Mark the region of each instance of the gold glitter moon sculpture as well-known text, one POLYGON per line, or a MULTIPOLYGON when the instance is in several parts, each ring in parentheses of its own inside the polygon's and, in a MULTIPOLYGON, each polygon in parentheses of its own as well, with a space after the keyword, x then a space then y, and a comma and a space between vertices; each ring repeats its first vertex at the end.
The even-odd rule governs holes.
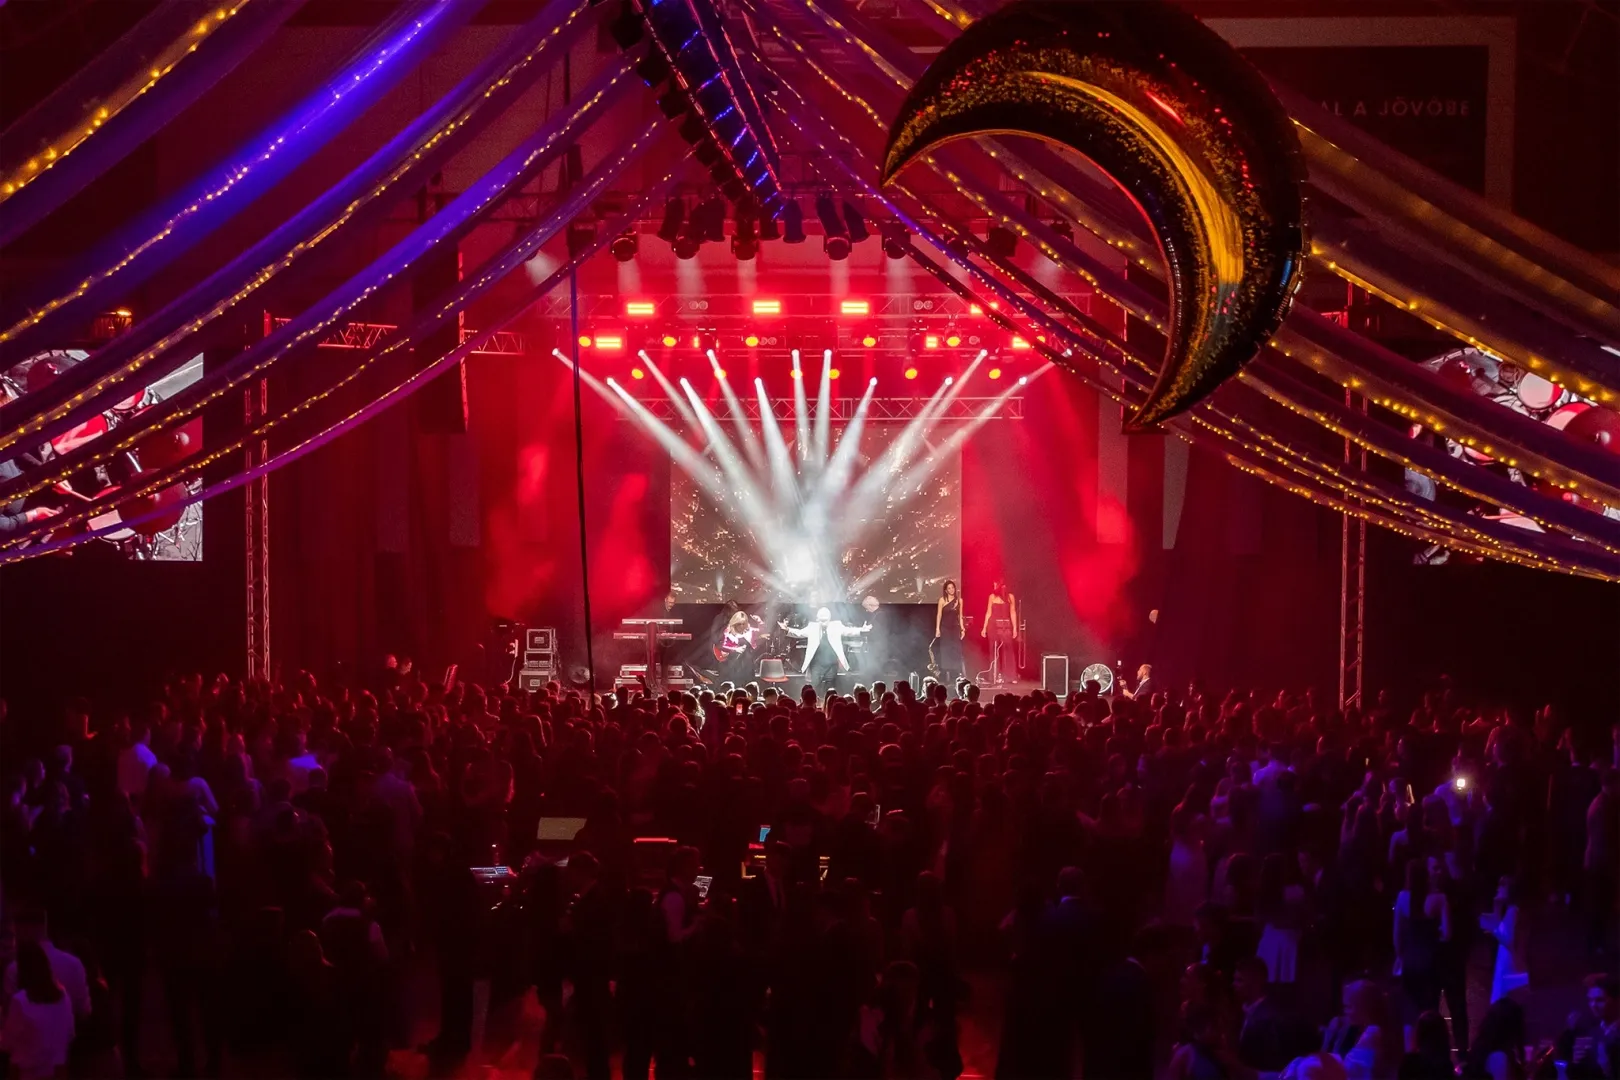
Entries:
POLYGON ((1146 431, 1196 404, 1258 353, 1281 324, 1301 275, 1305 251, 1301 151, 1290 120, 1257 71, 1214 33, 1191 16, 1160 0, 1019 0, 969 27, 939 55, 912 89, 892 125, 882 178, 886 184, 921 154, 950 140, 989 134, 1034 136, 1069 148, 1091 160, 1136 201, 1156 235, 1168 269, 1171 314, 1165 363, 1146 400, 1126 422, 1126 431, 1146 431))

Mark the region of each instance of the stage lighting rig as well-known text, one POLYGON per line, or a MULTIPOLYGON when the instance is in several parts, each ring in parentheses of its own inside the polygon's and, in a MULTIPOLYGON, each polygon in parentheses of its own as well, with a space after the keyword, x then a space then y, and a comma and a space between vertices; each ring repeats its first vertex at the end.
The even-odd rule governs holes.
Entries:
POLYGON ((735 218, 735 228, 731 243, 732 252, 739 261, 751 261, 757 256, 759 248, 759 240, 756 221, 751 210, 739 205, 735 218))
POLYGON ((816 213, 824 232, 824 251, 832 261, 841 261, 847 259, 851 251, 852 247, 847 225, 839 213, 833 198, 827 194, 817 195, 815 202, 816 213))
POLYGON ((702 233, 701 240, 705 242, 721 243, 725 242, 725 228, 726 206, 724 199, 716 195, 703 201, 693 214, 693 222, 701 222, 702 233))
POLYGON ((986 246, 990 254, 1005 259, 1012 259, 1016 252, 1017 236, 1013 231, 1003 226, 997 225, 990 228, 986 237, 986 246))
POLYGON ((667 200, 662 222, 656 232, 657 238, 674 246, 681 232, 685 217, 685 205, 682 199, 677 197, 667 200))
POLYGON ((667 60, 658 49, 652 47, 635 67, 636 73, 649 88, 655 88, 670 79, 672 72, 667 60))
POLYGON ((803 212, 802 208, 796 199, 788 199, 784 205, 782 215, 782 241, 787 244, 800 244, 805 242, 806 238, 803 223, 803 212))
POLYGON ((635 229, 631 228, 616 236, 610 244, 610 251, 614 259, 621 263, 626 263, 635 259, 639 249, 639 236, 635 229))
POLYGON ((681 116, 688 111, 689 100, 684 92, 678 88, 673 86, 657 98, 657 104, 661 112, 669 119, 674 119, 681 116))
POLYGON ((582 254, 590 249, 596 238, 597 226, 596 222, 575 220, 568 225, 566 232, 566 245, 571 259, 578 259, 582 254))
POLYGON ((761 241, 774 241, 780 239, 782 235, 777 221, 773 218, 767 216, 759 219, 758 224, 758 234, 761 241))
POLYGON ((870 238, 870 231, 867 226, 864 217, 856 206, 846 200, 842 204, 843 216, 851 243, 860 243, 870 238))
POLYGON ((904 226, 895 220, 879 224, 883 252, 891 261, 907 258, 911 250, 911 236, 904 226))
POLYGON ((611 36, 621 49, 628 50, 641 41, 645 33, 645 27, 642 19, 631 3, 622 4, 620 10, 610 22, 609 29, 611 36))

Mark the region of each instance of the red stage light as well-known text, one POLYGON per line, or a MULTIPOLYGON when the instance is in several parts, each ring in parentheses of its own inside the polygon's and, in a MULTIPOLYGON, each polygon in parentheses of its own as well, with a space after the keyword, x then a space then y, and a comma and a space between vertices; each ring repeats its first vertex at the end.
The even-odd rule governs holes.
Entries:
POLYGON ((756 348, 760 343, 760 339, 757 335, 749 334, 744 339, 744 344, 750 348, 756 348))
POLYGON ((661 339, 662 345, 666 347, 674 347, 677 343, 677 339, 674 335, 666 334, 661 339))
POLYGON ((630 317, 648 317, 654 315, 656 311, 656 305, 650 301, 628 301, 625 306, 626 315, 630 317))
POLYGON ((997 367, 989 370, 988 375, 989 379, 996 380, 1002 377, 1002 369, 997 367))
POLYGON ((752 302, 752 311, 754 315, 780 315, 782 311, 782 301, 778 299, 757 299, 752 302))
POLYGON ((948 347, 955 348, 959 346, 963 342, 960 334, 953 332, 946 336, 945 343, 948 347))
POLYGON ((595 340, 595 347, 601 350, 612 351, 617 351, 622 349, 624 345, 624 339, 622 335, 610 334, 606 335, 598 334, 595 340))
POLYGON ((904 377, 908 380, 913 380, 917 378, 919 373, 917 368, 913 367, 908 367, 904 372, 904 377))
POLYGON ((701 340, 699 335, 694 335, 691 339, 691 346, 695 349, 700 347, 701 340))
POLYGON ((836 368, 831 368, 828 373, 828 377, 832 379, 836 379, 840 377, 840 371, 836 368))
POLYGON ((726 378, 727 372, 722 368, 716 366, 714 370, 716 376, 722 379, 726 378))
POLYGON ((639 367, 631 368, 631 377, 636 380, 641 380, 645 378, 645 371, 639 367))
POLYGON ((863 347, 870 348, 875 347, 878 340, 875 335, 868 333, 861 339, 863 347))
POLYGON ((1018 336, 1014 336, 1011 341, 1011 349, 1022 351, 1030 349, 1031 345, 1028 341, 1018 336))
POLYGON ((869 316, 871 308, 870 302, 866 300, 859 300, 845 299, 840 302, 840 314, 846 316, 869 316))
POLYGON ((940 348, 940 337, 936 334, 929 334, 924 336, 924 349, 933 350, 940 348))
POLYGON ((983 310, 981 306, 976 303, 969 304, 969 314, 975 316, 982 316, 983 310))
POLYGON ((591 337, 587 335, 580 335, 578 339, 578 343, 581 347, 588 348, 593 345, 593 341, 591 337))

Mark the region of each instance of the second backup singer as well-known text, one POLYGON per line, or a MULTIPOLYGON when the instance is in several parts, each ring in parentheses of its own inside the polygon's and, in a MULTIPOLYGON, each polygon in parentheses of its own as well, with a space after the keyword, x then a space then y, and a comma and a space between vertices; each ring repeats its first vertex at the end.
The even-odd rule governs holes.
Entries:
POLYGON ((981 629, 981 637, 987 639, 991 650, 991 675, 994 685, 1003 684, 1009 669, 1016 675, 1017 662, 1013 650, 1018 634, 1018 610, 1016 598, 1003 581, 994 581, 988 598, 984 623, 981 629))

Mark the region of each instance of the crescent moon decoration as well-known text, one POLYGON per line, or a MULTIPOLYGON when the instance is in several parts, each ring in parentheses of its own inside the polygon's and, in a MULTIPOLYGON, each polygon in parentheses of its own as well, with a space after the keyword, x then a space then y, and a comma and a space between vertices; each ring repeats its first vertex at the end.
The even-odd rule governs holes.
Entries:
POLYGON ((1134 199, 1152 226, 1168 268, 1171 315, 1166 361, 1147 398, 1124 424, 1127 432, 1147 431, 1200 402, 1256 355, 1282 323, 1300 280, 1306 251, 1302 186, 1305 170, 1294 126, 1258 72, 1199 20, 1160 0, 1017 0, 969 27, 941 52, 910 92, 891 126, 882 179, 887 184, 920 155, 947 141, 988 134, 1031 135, 1066 147, 1089 158, 1134 199))

